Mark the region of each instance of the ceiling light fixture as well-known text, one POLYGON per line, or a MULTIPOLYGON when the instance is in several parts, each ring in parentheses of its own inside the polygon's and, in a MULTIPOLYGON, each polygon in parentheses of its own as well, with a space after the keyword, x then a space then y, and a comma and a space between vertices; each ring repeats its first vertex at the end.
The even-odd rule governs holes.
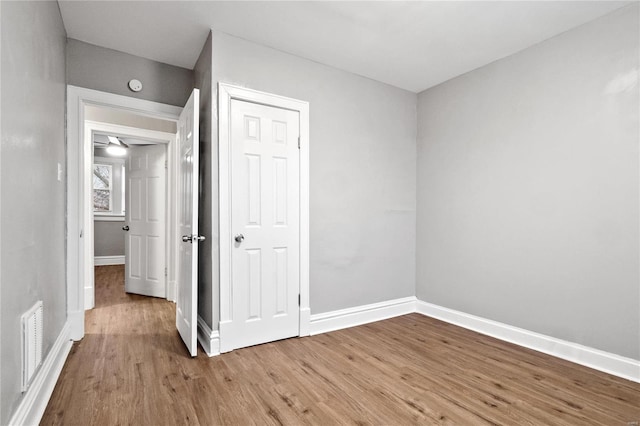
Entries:
POLYGON ((106 149, 107 153, 114 156, 125 156, 127 152, 128 145, 127 145, 118 138, 113 136, 107 136, 109 143, 106 149))

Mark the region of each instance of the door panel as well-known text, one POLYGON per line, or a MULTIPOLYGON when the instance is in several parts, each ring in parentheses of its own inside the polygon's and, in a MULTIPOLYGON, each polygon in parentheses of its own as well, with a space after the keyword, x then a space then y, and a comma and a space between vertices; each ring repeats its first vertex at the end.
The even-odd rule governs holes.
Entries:
POLYGON ((161 144, 146 146, 131 146, 128 151, 127 168, 127 185, 125 209, 125 223, 130 229, 126 232, 125 257, 125 292, 164 298, 166 290, 165 263, 166 228, 165 222, 166 210, 166 171, 165 167, 166 155, 166 146, 161 144))
POLYGON ((232 236, 236 237, 231 252, 232 319, 225 334, 224 349, 229 350, 299 335, 299 265, 300 261, 299 212, 300 199, 299 180, 299 113, 293 111, 236 100, 231 100, 231 224, 232 236))
POLYGON ((177 136, 180 167, 179 176, 180 184, 177 197, 178 206, 179 232, 181 237, 179 241, 177 294, 176 301, 176 326, 191 356, 197 356, 197 284, 198 276, 197 272, 198 254, 198 203, 199 137, 198 131, 199 121, 199 89, 194 89, 181 114, 178 123, 178 132, 177 136))

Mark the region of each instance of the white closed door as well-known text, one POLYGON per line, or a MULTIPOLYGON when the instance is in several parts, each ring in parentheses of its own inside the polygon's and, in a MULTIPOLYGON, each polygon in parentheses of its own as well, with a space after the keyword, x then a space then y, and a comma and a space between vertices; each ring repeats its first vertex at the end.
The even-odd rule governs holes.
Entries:
POLYGON ((179 157, 179 184, 177 197, 180 240, 178 258, 178 279, 176 291, 176 327, 191 356, 197 356, 197 284, 198 244, 202 237, 198 235, 198 206, 199 134, 198 130, 199 122, 199 89, 194 89, 179 118, 177 138, 179 157))
POLYGON ((157 297, 165 297, 165 288, 166 278, 165 274, 166 216, 166 145, 132 146, 128 149, 126 173, 125 231, 125 292, 157 297))
POLYGON ((236 100, 231 100, 231 230, 232 240, 231 259, 232 319, 221 343, 222 352, 299 335, 300 231, 299 128, 299 112, 236 100))

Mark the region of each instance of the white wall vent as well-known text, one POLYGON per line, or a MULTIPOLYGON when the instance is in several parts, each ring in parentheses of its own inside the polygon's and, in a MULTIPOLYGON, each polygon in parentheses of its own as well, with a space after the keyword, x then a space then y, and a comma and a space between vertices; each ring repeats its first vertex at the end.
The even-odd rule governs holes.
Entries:
POLYGON ((35 372, 42 362, 43 317, 43 301, 38 301, 33 307, 23 314, 21 318, 22 330, 22 392, 26 391, 32 379, 35 372))

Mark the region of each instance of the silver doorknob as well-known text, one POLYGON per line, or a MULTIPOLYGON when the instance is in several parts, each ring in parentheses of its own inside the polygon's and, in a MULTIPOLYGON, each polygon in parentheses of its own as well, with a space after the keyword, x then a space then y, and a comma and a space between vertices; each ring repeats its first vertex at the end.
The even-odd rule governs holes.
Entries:
POLYGON ((194 238, 193 239, 197 241, 203 241, 205 240, 205 236, 198 235, 200 236, 194 236, 194 238))
POLYGON ((192 242, 192 236, 190 235, 183 235, 182 237, 182 241, 185 242, 192 242))
POLYGON ((239 234, 234 237, 236 238, 234 238, 237 243, 242 243, 244 239, 244 238, 243 234, 239 234))
POLYGON ((121 228, 125 231, 129 231, 129 229, 130 229, 128 225, 126 225, 121 228))

